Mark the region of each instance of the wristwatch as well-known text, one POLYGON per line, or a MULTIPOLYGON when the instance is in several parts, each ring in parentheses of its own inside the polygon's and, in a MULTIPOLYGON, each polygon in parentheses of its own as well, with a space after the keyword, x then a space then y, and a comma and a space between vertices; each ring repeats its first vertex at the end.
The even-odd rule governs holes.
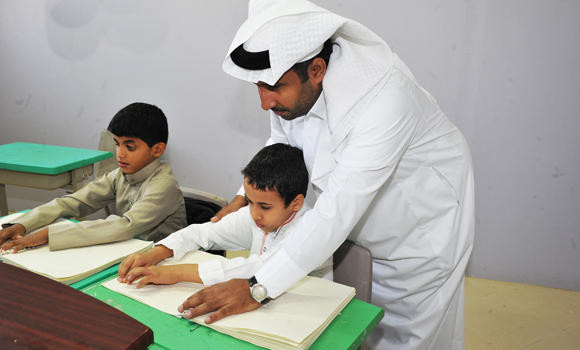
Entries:
POLYGON ((263 305, 267 304, 271 299, 272 298, 267 297, 267 291, 265 287, 261 284, 258 283, 254 275, 249 280, 250 291, 252 298, 263 305))

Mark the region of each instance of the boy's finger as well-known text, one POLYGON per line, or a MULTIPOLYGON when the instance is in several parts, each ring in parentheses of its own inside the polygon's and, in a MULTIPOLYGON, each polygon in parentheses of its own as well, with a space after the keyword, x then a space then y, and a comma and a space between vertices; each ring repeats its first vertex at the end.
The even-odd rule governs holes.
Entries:
POLYGON ((151 274, 148 268, 141 267, 138 267, 131 269, 127 275, 126 279, 128 282, 130 284, 138 278, 142 276, 146 276, 151 274))
POLYGON ((124 278, 127 273, 128 272, 135 267, 135 257, 134 255, 130 255, 129 257, 122 262, 120 266, 118 271, 118 275, 122 278, 124 278))
POLYGON ((0 250, 7 251, 11 249, 14 246, 15 242, 13 241, 8 241, 1 245, 0 246, 0 250))
POLYGON ((136 286, 136 288, 140 288, 143 287, 148 284, 154 283, 154 276, 148 275, 149 276, 145 276, 138 280, 138 282, 136 286))

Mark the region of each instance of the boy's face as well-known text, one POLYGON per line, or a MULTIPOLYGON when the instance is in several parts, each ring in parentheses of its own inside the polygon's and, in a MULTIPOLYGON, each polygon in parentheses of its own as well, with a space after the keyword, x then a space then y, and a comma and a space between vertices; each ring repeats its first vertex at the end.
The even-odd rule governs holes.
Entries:
POLYGON ((126 174, 132 174, 140 170, 161 155, 165 149, 165 143, 158 143, 150 147, 142 139, 135 137, 127 137, 112 135, 116 146, 116 157, 122 172, 126 174))
POLYGON ((298 211, 303 204, 304 196, 300 194, 286 207, 284 201, 276 190, 268 190, 262 191, 249 184, 247 179, 244 179, 244 184, 245 196, 249 205, 249 209, 253 219, 257 226, 265 232, 271 232, 275 231, 289 219, 293 213, 298 211))

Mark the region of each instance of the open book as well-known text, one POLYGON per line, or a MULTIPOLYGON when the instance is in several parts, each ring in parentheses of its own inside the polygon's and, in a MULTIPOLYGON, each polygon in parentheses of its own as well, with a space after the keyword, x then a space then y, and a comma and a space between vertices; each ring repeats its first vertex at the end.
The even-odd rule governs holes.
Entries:
MULTIPOLYGON (((50 251, 48 246, 43 246, 26 250, 16 253, 3 254, 0 258, 3 262, 23 268, 52 279, 66 284, 70 284, 80 280, 102 270, 119 262, 129 255, 138 252, 147 250, 152 246, 153 242, 134 239, 124 241, 55 251, 50 251)), ((9 222, 22 214, 16 213, 0 219, 0 224, 9 222)), ((63 221, 56 224, 67 224, 67 221, 63 221)))
MULTIPOLYGON (((243 314, 234 315, 208 325, 203 322, 204 316, 195 317, 193 321, 221 332, 254 344, 271 349, 307 349, 317 338, 354 296, 355 292, 354 288, 335 283, 327 280, 307 276, 282 295, 269 303, 254 311, 243 314)), ((102 284, 106 288, 125 295, 171 315, 180 317, 177 307, 190 296, 204 287, 199 284, 183 282, 172 285, 148 285, 139 289, 135 289, 135 284, 129 285, 119 283, 115 278, 102 284)), ((200 263, 209 259, 225 259, 222 257, 199 251, 189 253, 179 260, 168 259, 160 265, 200 263)))

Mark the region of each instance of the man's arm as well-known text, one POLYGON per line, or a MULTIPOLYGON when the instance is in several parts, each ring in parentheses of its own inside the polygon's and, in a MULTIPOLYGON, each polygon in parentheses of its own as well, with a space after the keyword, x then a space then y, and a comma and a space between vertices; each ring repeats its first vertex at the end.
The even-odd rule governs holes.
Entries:
POLYGON ((240 209, 248 204, 247 201, 243 195, 236 195, 232 200, 232 201, 225 206, 216 213, 215 216, 210 219, 211 222, 215 223, 219 221, 225 216, 240 209))

